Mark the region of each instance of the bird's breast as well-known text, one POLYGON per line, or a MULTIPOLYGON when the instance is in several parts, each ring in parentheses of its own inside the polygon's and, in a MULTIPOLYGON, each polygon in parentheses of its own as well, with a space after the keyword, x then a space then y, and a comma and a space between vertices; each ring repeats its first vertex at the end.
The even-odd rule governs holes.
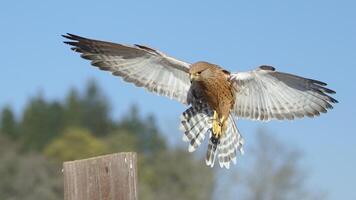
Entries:
POLYGON ((204 97, 208 104, 221 115, 226 117, 229 113, 232 106, 234 102, 234 98, 230 83, 226 78, 224 74, 221 74, 221 76, 214 76, 205 78, 200 81, 200 86, 201 86, 204 97))

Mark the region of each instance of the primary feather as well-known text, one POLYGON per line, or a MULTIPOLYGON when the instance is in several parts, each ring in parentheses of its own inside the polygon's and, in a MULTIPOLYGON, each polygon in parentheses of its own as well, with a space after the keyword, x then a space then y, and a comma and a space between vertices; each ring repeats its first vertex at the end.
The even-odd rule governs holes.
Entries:
POLYGON ((110 71, 113 75, 120 76, 126 81, 133 83, 137 86, 145 88, 154 93, 177 100, 182 103, 187 104, 187 96, 190 86, 189 74, 188 73, 190 64, 178 60, 168 56, 157 50, 141 45, 130 46, 108 42, 90 39, 71 34, 63 35, 63 36, 71 41, 65 41, 65 43, 73 46, 72 50, 81 53, 81 57, 85 59, 91 60, 91 64, 103 70, 110 71))
POLYGON ((232 73, 230 79, 236 92, 235 93, 236 101, 235 99, 234 110, 235 114, 239 117, 267 121, 273 119, 278 119, 280 120, 287 119, 291 120, 295 118, 300 118, 305 116, 312 117, 320 115, 320 113, 324 113, 333 108, 332 103, 336 103, 338 101, 328 95, 336 92, 327 88, 325 83, 315 80, 305 78, 290 74, 275 71, 274 68, 267 66, 263 66, 255 70, 248 72, 232 73))

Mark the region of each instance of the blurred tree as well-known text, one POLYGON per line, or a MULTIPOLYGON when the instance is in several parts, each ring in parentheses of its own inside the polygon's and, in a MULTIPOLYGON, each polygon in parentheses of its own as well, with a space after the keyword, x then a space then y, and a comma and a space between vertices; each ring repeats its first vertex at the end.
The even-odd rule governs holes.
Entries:
POLYGON ((46 199, 47 200, 56 200, 63 199, 63 186, 61 175, 60 168, 47 161, 44 157, 38 154, 19 154, 15 144, 8 140, 0 136, 0 199, 13 200, 23 199, 30 200, 46 199))
POLYGON ((34 97, 26 107, 20 125, 21 133, 20 135, 24 144, 23 148, 27 149, 42 150, 44 146, 48 143, 62 131, 63 127, 63 108, 60 103, 55 101, 51 103, 46 102, 41 95, 40 95, 35 98, 34 97))
POLYGON ((138 105, 133 104, 130 108, 128 113, 123 118, 119 124, 119 128, 122 129, 129 131, 136 136, 142 133, 142 131, 144 124, 141 119, 139 115, 139 110, 137 106, 138 105))
POLYGON ((247 169, 241 170, 239 174, 242 174, 241 181, 242 186, 245 190, 246 200, 278 200, 321 199, 325 199, 325 194, 321 193, 313 192, 307 188, 307 175, 305 171, 303 171, 300 165, 301 157, 301 153, 297 150, 288 148, 269 134, 261 130, 257 134, 257 142, 250 155, 252 158, 252 162, 247 169))
POLYGON ((143 143, 142 147, 144 152, 155 152, 167 150, 166 145, 167 147, 166 142, 162 135, 159 131, 157 126, 155 118, 153 115, 149 115, 145 121, 145 128, 143 133, 141 137, 141 142, 143 143))
POLYGON ((14 139, 16 139, 18 136, 18 125, 15 119, 12 109, 8 106, 7 106, 3 108, 1 112, 0 127, 0 133, 6 134, 9 138, 14 139))
POLYGON ((110 106, 107 100, 100 90, 95 80, 90 80, 87 85, 86 92, 83 98, 81 103, 83 107, 83 118, 82 120, 84 127, 89 129, 95 135, 99 136, 103 136, 109 133, 112 129, 112 122, 110 118, 109 112, 110 106))
POLYGON ((107 146, 108 150, 110 153, 121 152, 131 152, 129 151, 136 152, 139 148, 139 144, 138 139, 135 135, 131 133, 126 130, 116 130, 103 139, 103 140, 107 146))
POLYGON ((139 181, 140 199, 147 200, 164 200, 168 199, 173 200, 187 199, 202 200, 207 200, 212 199, 214 180, 214 170, 205 166, 203 161, 195 159, 192 155, 184 150, 177 149, 167 150, 156 154, 155 157, 150 157, 139 160, 139 181))
POLYGON ((29 104, 26 107, 21 120, 20 125, 21 138, 24 143, 24 150, 42 150, 51 140, 57 136, 67 128, 74 126, 87 128, 94 134, 98 136, 103 136, 112 131, 114 125, 111 120, 109 114, 109 105, 107 101, 100 91, 95 81, 88 81, 88 85, 85 94, 82 98, 74 88, 69 93, 64 103, 60 103, 56 101, 48 102, 43 98, 41 94, 31 100, 29 104))
POLYGON ((95 135, 100 136, 104 136, 110 132, 113 128, 113 123, 110 118, 109 112, 110 106, 107 100, 100 90, 97 84, 94 80, 90 80, 87 84, 85 94, 82 96, 80 96, 76 89, 71 89, 68 95, 64 104, 65 106, 65 123, 66 127, 76 126, 80 126, 88 129, 95 135))
POLYGON ((162 151, 166 149, 166 144, 164 139, 160 133, 157 127, 155 119, 152 115, 148 116, 146 120, 142 120, 139 115, 139 111, 136 105, 133 105, 130 109, 130 111, 126 117, 119 123, 119 129, 126 130, 137 137, 139 145, 137 150, 147 155, 152 155, 159 151, 162 151))
POLYGON ((68 94, 65 100, 64 105, 64 118, 65 122, 64 122, 66 127, 74 127, 83 126, 84 110, 78 91, 74 88, 72 88, 68 94))
POLYGON ((69 128, 60 136, 52 141, 50 144, 48 144, 44 150, 44 154, 49 157, 61 161, 73 160, 86 158, 103 154, 109 151, 106 146, 101 140, 94 137, 88 130, 80 128, 69 128))
MULTIPOLYGON (((23 112, 19 126, 20 149, 35 150, 32 154, 28 154, 24 151, 19 152, 10 148, 0 149, 0 199, 57 199, 59 194, 63 193, 61 185, 57 187, 57 183, 61 181, 61 177, 53 170, 60 169, 59 162, 56 162, 57 167, 54 166, 37 153, 41 152, 47 157, 58 161, 72 160, 86 158, 110 152, 131 151, 137 151, 139 156, 140 191, 142 199, 211 199, 212 189, 214 182, 213 171, 205 166, 201 160, 197 160, 190 154, 185 151, 168 148, 165 139, 159 131, 154 116, 141 117, 137 107, 133 105, 125 118, 117 124, 113 122, 109 114, 109 105, 94 81, 90 81, 83 96, 73 88, 63 102, 53 101, 47 101, 40 95, 30 100, 23 112), (25 180, 21 180, 20 175, 25 180), (28 196, 24 196, 27 192, 28 196)), ((4 110, 1 117, 1 131, 14 130, 17 125, 11 110, 4 110)), ((16 131, 6 131, 12 134, 16 131)))
POLYGON ((140 117, 139 109, 135 105, 130 108, 128 115, 120 122, 117 130, 111 134, 104 140, 110 149, 110 152, 125 151, 138 151, 139 186, 140 199, 149 200, 153 199, 158 200, 173 199, 211 199, 212 189, 214 182, 213 171, 209 168, 205 166, 203 161, 197 160, 185 150, 167 148, 166 141, 157 127, 154 117, 151 115, 144 119, 140 117))

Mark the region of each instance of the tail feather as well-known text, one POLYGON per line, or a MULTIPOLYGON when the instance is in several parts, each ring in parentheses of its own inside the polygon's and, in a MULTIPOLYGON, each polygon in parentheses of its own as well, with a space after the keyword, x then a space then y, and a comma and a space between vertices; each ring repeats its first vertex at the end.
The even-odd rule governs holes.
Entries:
POLYGON ((197 118, 196 119, 189 121, 182 120, 181 126, 181 130, 184 131, 183 140, 188 142, 197 137, 200 132, 207 126, 205 126, 208 122, 209 124, 209 118, 205 116, 202 116, 198 115, 193 118, 197 118))
POLYGON ((229 126, 226 131, 225 133, 220 140, 220 145, 218 146, 219 152, 219 156, 218 154, 220 167, 224 167, 229 168, 230 166, 230 162, 232 158, 236 157, 236 154, 232 153, 234 152, 234 148, 232 143, 233 141, 233 134, 229 134, 231 131, 231 126, 229 126), (231 157, 230 155, 231 153, 231 157))
POLYGON ((206 127, 202 127, 204 128, 200 130, 194 138, 190 141, 190 145, 189 146, 188 151, 191 152, 195 151, 205 138, 205 133, 210 129, 206 127))
POLYGON ((236 165, 236 159, 238 151, 243 155, 243 148, 242 148, 244 141, 237 128, 234 120, 231 114, 229 117, 227 123, 227 128, 218 141, 214 141, 214 139, 211 132, 212 128, 213 112, 207 104, 198 104, 186 110, 181 116, 181 124, 180 129, 184 132, 183 139, 184 141, 189 142, 189 152, 195 151, 205 138, 206 134, 209 132, 209 139, 207 152, 206 157, 206 164, 211 167, 213 167, 217 156, 220 167, 230 168, 230 164, 232 161, 236 165))
POLYGON ((198 105, 190 108, 185 111, 181 116, 181 124, 180 129, 184 132, 183 139, 184 141, 189 142, 189 152, 191 152, 195 151, 205 138, 205 136, 207 132, 212 126, 211 122, 212 116, 212 114, 209 108, 206 104, 200 104, 198 105))
MULTIPOLYGON (((214 166, 216 156, 217 152, 218 143, 212 141, 212 140, 213 139, 209 139, 206 158, 205 162, 206 160, 206 165, 212 167, 214 166)), ((211 131, 209 131, 210 133, 210 138, 212 137, 211 131)))
POLYGON ((243 155, 244 153, 243 147, 244 143, 244 139, 240 133, 235 122, 234 118, 233 118, 230 114, 229 119, 232 123, 233 132, 237 133, 235 134, 233 134, 233 140, 232 144, 234 145, 234 151, 239 150, 240 154, 243 155))
POLYGON ((220 167, 224 167, 228 169, 230 168, 230 164, 232 161, 235 165, 236 163, 237 151, 238 149, 241 154, 243 152, 243 148, 242 148, 244 141, 237 128, 234 120, 232 116, 231 114, 228 119, 227 125, 228 127, 219 140, 221 140, 215 145, 217 146, 217 150, 213 148, 208 148, 208 150, 206 160, 206 164, 209 166, 213 167, 214 165, 214 160, 215 160, 214 156, 209 156, 212 155, 217 155, 220 167))

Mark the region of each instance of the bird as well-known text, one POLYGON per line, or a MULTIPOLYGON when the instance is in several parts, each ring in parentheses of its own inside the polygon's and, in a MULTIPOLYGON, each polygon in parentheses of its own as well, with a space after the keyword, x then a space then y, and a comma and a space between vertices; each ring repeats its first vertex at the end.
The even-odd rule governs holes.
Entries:
POLYGON ((183 132, 182 140, 188 143, 188 152, 194 152, 203 142, 208 135, 207 150, 205 161, 207 166, 212 167, 217 159, 220 167, 229 169, 232 162, 236 164, 237 156, 244 153, 243 146, 245 142, 236 125, 237 119, 246 119, 263 121, 278 120, 291 120, 306 117, 315 117, 333 108, 333 104, 339 102, 330 96, 336 92, 328 88, 326 83, 316 80, 278 71, 274 67, 267 65, 262 65, 253 70, 245 72, 231 72, 215 64, 203 61, 190 63, 179 60, 151 47, 136 44, 132 45, 127 45, 86 38, 68 33, 62 36, 67 39, 64 43, 70 45, 73 51, 80 53, 81 57, 91 61, 91 65, 120 77, 125 81, 144 88, 153 93, 170 98, 186 105, 187 109, 180 115, 180 128, 183 132))

